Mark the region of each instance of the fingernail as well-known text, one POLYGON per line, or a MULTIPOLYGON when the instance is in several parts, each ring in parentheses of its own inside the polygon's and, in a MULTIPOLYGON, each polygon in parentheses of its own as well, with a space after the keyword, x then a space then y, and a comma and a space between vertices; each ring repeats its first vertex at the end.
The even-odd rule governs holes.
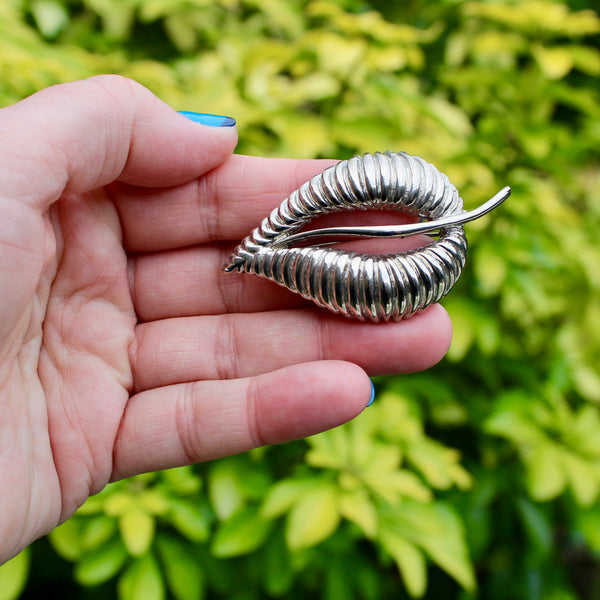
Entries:
POLYGON ((177 111, 182 115, 192 121, 205 125, 216 127, 232 127, 236 125, 235 119, 231 117, 211 114, 207 113, 200 113, 185 111, 177 111))
POLYGON ((371 380, 371 393, 369 401, 367 405, 367 407, 371 406, 373 404, 375 397, 375 388, 373 383, 371 380))

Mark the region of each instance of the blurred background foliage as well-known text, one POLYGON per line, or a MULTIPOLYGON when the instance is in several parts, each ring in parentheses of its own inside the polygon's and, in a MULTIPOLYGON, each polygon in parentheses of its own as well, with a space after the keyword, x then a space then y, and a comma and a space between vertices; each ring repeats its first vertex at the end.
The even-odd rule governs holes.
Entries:
POLYGON ((45 86, 104 72, 122 73, 139 81, 176 108, 236 116, 240 133, 239 152, 273 156, 346 158, 358 153, 399 149, 422 156, 448 174, 470 209, 508 184, 514 196, 494 214, 468 226, 471 249, 466 273, 445 303, 455 323, 454 340, 447 359, 426 373, 378 379, 378 401, 353 423, 313 438, 201 465, 145 475, 111 485, 89 501, 68 522, 0 569, 0 600, 56 595, 81 599, 162 600, 289 598, 368 599, 403 598, 569 600, 600 599, 600 180, 600 18, 595 0, 398 1, 374 0, 3 0, 0 4, 0 105, 9 104, 45 86))

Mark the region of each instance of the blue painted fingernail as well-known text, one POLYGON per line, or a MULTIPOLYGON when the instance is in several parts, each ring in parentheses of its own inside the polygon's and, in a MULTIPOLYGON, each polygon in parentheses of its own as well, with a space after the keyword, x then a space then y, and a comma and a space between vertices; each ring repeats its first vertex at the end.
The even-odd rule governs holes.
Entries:
POLYGON ((369 401, 367 405, 367 407, 371 406, 373 404, 375 397, 375 388, 373 383, 371 380, 371 393, 369 401))
POLYGON ((236 125, 236 120, 232 117, 217 115, 206 113, 200 113, 185 111, 177 111, 182 115, 192 121, 205 125, 216 127, 232 127, 236 125))

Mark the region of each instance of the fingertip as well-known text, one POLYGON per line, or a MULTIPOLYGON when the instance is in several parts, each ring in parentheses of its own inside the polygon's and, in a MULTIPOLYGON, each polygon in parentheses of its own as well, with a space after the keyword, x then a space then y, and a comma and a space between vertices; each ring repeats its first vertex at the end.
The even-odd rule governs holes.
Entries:
POLYGON ((370 403, 373 388, 371 381, 365 371, 358 366, 349 362, 330 360, 292 366, 259 377, 255 397, 255 408, 256 421, 262 443, 274 444, 310 436, 350 421, 363 411, 370 403))
MULTIPOLYGON (((434 366, 444 358, 450 346, 452 338, 452 322, 446 310, 440 304, 435 304, 404 322, 407 329, 404 343, 408 342, 412 347, 412 352, 404 356, 405 364, 401 372, 412 372, 425 370, 434 366)), ((389 371, 380 374, 389 374, 395 371, 389 371)))
MULTIPOLYGON (((425 370, 434 366, 444 358, 450 346, 452 338, 452 323, 446 310, 439 303, 431 306, 424 311, 399 324, 405 326, 404 335, 395 342, 400 343, 404 351, 397 354, 403 364, 395 364, 393 358, 386 371, 375 373, 379 375, 394 374, 401 372, 413 372, 425 370), (406 344, 409 344, 410 351, 406 353, 406 344)), ((399 351, 401 347, 395 346, 399 351)), ((389 352, 393 357, 394 352, 389 352)))
POLYGON ((427 347, 427 353, 424 358, 430 368, 442 360, 448 352, 452 340, 453 332, 452 322, 448 313, 444 307, 439 304, 435 304, 427 309, 422 316, 426 318, 427 335, 431 342, 427 347))
POLYGON ((234 118, 224 116, 184 112, 179 112, 157 99, 153 111, 149 112, 146 122, 138 122, 132 146, 135 152, 120 177, 120 181, 144 187, 155 186, 162 187, 182 184, 202 176, 225 163, 232 156, 238 141, 238 132, 234 118), (153 168, 149 168, 148 160, 152 161, 153 168))

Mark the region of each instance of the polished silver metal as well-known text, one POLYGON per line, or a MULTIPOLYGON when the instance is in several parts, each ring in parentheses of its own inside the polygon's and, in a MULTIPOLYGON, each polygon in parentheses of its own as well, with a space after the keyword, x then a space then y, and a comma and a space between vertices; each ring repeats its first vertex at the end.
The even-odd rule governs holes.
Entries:
POLYGON ((460 276, 466 260, 467 242, 462 224, 486 214, 510 196, 510 188, 505 188, 474 211, 465 212, 458 192, 446 176, 422 158, 401 153, 386 152, 355 157, 326 169, 296 190, 237 247, 225 270, 252 273, 269 279, 331 311, 348 317, 376 322, 408 318, 439 300, 448 293, 460 276), (294 244, 317 238, 356 237, 399 237, 433 231, 439 238, 418 249, 394 254, 372 255, 331 248, 337 242, 301 247, 289 247, 294 244), (404 225, 385 226, 335 227, 298 233, 300 229, 317 216, 335 212, 371 208, 393 208, 418 218, 421 222, 404 225))

